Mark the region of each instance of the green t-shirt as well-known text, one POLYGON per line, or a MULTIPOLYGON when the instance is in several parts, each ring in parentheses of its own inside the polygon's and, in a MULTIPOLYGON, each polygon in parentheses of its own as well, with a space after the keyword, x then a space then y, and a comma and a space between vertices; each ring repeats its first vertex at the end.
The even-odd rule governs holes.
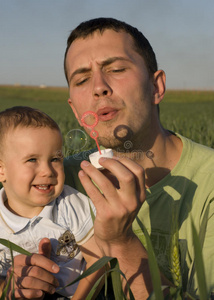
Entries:
MULTIPOLYGON (((180 259, 182 271, 183 287, 187 286, 188 291, 193 295, 197 292, 197 280, 194 271, 194 253, 192 233, 192 219, 200 237, 203 248, 203 254, 205 269, 207 286, 210 291, 214 290, 214 187, 214 150, 210 148, 200 145, 184 137, 177 135, 182 140, 183 144, 182 154, 179 161, 172 171, 159 182, 147 190, 147 197, 138 214, 138 220, 133 221, 133 230, 146 248, 145 238, 140 225, 141 221, 149 233, 159 266, 161 270, 167 278, 172 279, 169 262, 171 250, 170 243, 177 223, 179 233, 179 242, 181 257, 180 259)), ((77 174, 80 169, 79 165, 83 159, 87 159, 89 152, 84 152, 72 157, 65 158, 65 162, 66 184, 70 185, 84 193, 85 193, 78 178, 77 174)))

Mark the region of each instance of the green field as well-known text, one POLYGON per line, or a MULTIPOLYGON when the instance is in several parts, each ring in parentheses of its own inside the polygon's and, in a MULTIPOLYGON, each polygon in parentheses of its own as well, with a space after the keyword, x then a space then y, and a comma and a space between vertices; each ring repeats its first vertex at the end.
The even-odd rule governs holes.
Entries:
MULTIPOLYGON (((170 91, 166 91, 166 95, 163 101, 160 105, 160 115, 161 121, 164 127, 170 130, 178 132, 183 135, 188 137, 195 141, 214 148, 214 91, 170 91)), ((67 102, 68 96, 68 88, 49 88, 27 87, 4 86, 0 86, 0 110, 3 110, 12 106, 21 105, 25 105, 40 109, 50 115, 59 125, 65 138, 67 133, 71 130, 80 128, 67 102)), ((89 137, 84 149, 85 150, 94 146, 93 142, 89 137)), ((65 146, 65 154, 71 154, 72 152, 65 146)))

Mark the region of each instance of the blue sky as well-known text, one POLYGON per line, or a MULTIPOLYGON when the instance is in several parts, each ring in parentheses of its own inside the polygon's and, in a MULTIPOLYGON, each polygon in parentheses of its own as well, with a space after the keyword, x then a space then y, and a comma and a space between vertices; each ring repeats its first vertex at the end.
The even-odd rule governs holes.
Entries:
POLYGON ((152 44, 157 57, 159 67, 166 72, 168 89, 214 89, 214 0, 208 0, 81 0, 0 0, 0 84, 8 84, 37 85, 44 84, 50 86, 66 86, 63 70, 63 57, 69 32, 81 22, 91 18, 100 17, 114 17, 129 23, 142 31, 152 44))

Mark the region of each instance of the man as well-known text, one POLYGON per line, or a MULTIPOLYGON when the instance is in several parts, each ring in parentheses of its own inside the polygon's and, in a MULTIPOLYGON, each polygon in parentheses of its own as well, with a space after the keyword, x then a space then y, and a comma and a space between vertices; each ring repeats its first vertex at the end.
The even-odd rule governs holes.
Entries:
MULTIPOLYGON (((85 153, 65 159, 66 184, 70 184, 79 190, 82 183, 85 190, 96 206, 96 217, 94 225, 95 240, 105 255, 116 257, 131 286, 135 299, 146 299, 153 290, 149 270, 145 239, 142 229, 143 224, 148 230, 162 275, 162 284, 167 285, 169 279, 176 285, 182 275, 184 292, 186 288, 193 296, 199 292, 194 269, 194 253, 191 226, 192 217, 198 232, 203 227, 203 248, 207 285, 210 293, 214 285, 213 262, 214 251, 213 224, 213 212, 214 152, 162 127, 159 118, 159 104, 163 99, 165 91, 165 75, 162 70, 158 70, 155 55, 147 39, 135 28, 117 20, 105 18, 101 18, 82 23, 69 35, 65 58, 65 70, 68 81, 70 96, 69 103, 79 121, 84 113, 89 110, 98 114, 99 122, 96 128, 99 134, 99 143, 114 150, 115 159, 100 159, 99 163, 106 169, 102 173, 85 160, 85 153), (179 234, 180 260, 181 270, 177 283, 175 279, 175 271, 170 263, 173 246, 177 245, 176 228, 179 234), (77 173, 81 166, 78 178, 77 173), (145 195, 144 184, 147 190, 145 195)), ((45 274, 40 275, 41 283, 38 287, 54 281, 45 274)), ((32 259, 35 265, 39 267, 38 253, 32 259)), ((30 266, 32 272, 36 267, 30 266)), ((21 260, 22 269, 24 264, 21 260)))
POLYGON ((79 178, 88 195, 92 198, 97 210, 97 216, 95 222, 95 237, 97 243, 106 255, 117 257, 121 268, 130 282, 136 299, 145 299, 153 291, 148 268, 147 252, 144 247, 145 239, 142 229, 142 223, 149 232, 160 269, 163 275, 161 280, 164 286, 167 282, 165 277, 176 285, 182 280, 183 289, 194 296, 198 294, 198 286, 194 265, 194 253, 192 235, 192 219, 200 236, 204 254, 207 285, 210 294, 214 285, 213 264, 214 260, 213 209, 212 203, 214 198, 214 151, 163 128, 159 119, 159 104, 165 96, 165 73, 158 69, 154 52, 147 39, 135 28, 117 20, 106 18, 99 18, 82 23, 71 33, 68 39, 64 62, 65 72, 69 87, 70 97, 68 102, 81 125, 81 116, 87 111, 94 111, 100 118, 95 130, 99 133, 98 142, 105 147, 113 149, 117 160, 107 159, 100 159, 100 164, 115 175, 119 181, 119 187, 84 160, 80 165, 80 160, 86 159, 86 153, 65 159, 66 183, 80 190, 80 184, 75 173, 80 166, 79 178), (181 270, 179 276, 173 265, 173 248, 179 244, 181 270), (143 168, 145 172, 146 200, 140 208, 144 199, 142 187, 143 168), (175 239, 178 230, 179 241, 175 239), (133 221, 133 232, 130 226, 133 221))

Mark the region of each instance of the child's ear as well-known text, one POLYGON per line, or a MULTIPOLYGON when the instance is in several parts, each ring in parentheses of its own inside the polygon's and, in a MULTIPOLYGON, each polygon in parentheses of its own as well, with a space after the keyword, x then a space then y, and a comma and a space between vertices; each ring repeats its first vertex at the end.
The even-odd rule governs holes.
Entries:
POLYGON ((0 182, 5 182, 6 178, 5 173, 5 167, 4 163, 0 158, 0 182))

